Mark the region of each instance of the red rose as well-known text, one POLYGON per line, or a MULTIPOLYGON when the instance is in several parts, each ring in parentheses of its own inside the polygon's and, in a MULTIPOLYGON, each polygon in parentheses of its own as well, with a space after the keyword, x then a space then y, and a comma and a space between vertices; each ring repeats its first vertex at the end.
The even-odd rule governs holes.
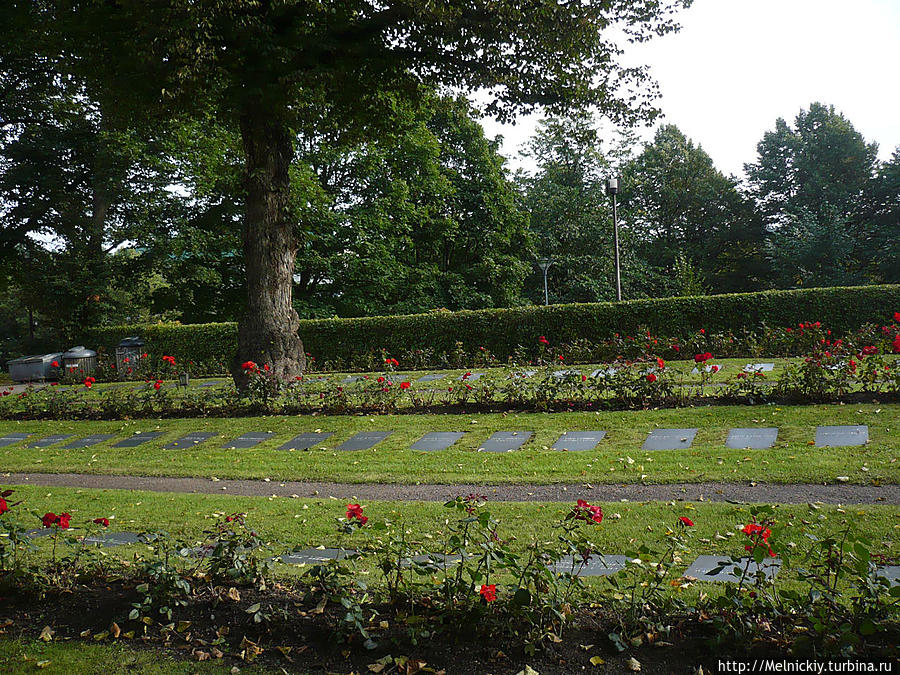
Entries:
POLYGON ((700 334, 705 334, 705 329, 701 328, 699 331, 700 334))
POLYGON ((10 510, 9 509, 7 502, 4 498, 0 497, 0 514, 2 514, 10 510))
POLYGON ((591 505, 584 500, 578 499, 575 506, 569 516, 569 518, 573 518, 577 520, 590 520, 598 524, 602 522, 603 518, 602 507, 591 505))
POLYGON ((58 361, 55 360, 51 362, 51 367, 58 368, 59 366, 59 365, 58 361))
POLYGON ((547 345, 549 345, 549 342, 545 336, 541 335, 538 340, 540 344, 547 345))
POLYGON ((57 521, 57 515, 51 512, 47 512, 41 519, 43 524, 43 527, 48 528, 55 524, 57 521))
POLYGON ((400 387, 402 389, 407 389, 411 386, 410 382, 406 381, 405 382, 401 382, 400 387))
POLYGON ((380 383, 384 382, 385 380, 386 379, 382 376, 380 376, 377 378, 377 382, 380 383))
POLYGON ((254 362, 249 360, 241 365, 242 370, 247 371, 257 371, 257 364, 254 362))
POLYGON ((266 363, 265 365, 264 363, 263 370, 265 371, 269 371, 270 369, 269 365, 266 363))
POLYGON ((482 585, 479 592, 486 602, 491 602, 497 600, 496 587, 495 583, 488 585, 482 585))
POLYGON ((679 518, 680 523, 684 526, 690 527, 694 526, 694 523, 688 518, 683 516, 679 518))
POLYGON ((57 523, 61 529, 69 529, 69 523, 71 516, 69 513, 63 513, 58 516, 57 523))
POLYGON ((109 527, 109 520, 104 517, 100 517, 102 518, 97 518, 92 521, 95 525, 96 524, 100 525, 104 527, 109 527))
POLYGON ((657 357, 657 360, 656 358, 658 368, 662 369, 665 368, 665 361, 661 358, 657 357))
POLYGON ((155 390, 159 390, 160 389, 162 385, 162 381, 159 380, 154 383, 154 388, 155 390))
POLYGON ((894 353, 900 353, 900 334, 898 334, 895 338, 892 343, 892 348, 894 353))
POLYGON ((587 377, 586 375, 582 374, 581 378, 583 383, 585 380, 586 382, 587 377))
POLYGON ((657 377, 654 373, 650 373, 646 375, 646 378, 648 382, 652 383, 657 381, 657 377))

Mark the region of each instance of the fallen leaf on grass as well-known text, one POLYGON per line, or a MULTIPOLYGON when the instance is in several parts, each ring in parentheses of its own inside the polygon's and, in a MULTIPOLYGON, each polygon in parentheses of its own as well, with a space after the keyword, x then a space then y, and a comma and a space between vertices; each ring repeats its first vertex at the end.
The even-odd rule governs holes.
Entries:
POLYGON ((37 668, 42 669, 47 667, 51 662, 50 660, 42 660, 44 661, 39 661, 35 664, 37 668))
POLYGON ((228 598, 236 602, 240 602, 240 596, 239 592, 237 588, 232 587, 228 589, 227 596, 228 598))
POLYGON ((627 666, 630 671, 636 672, 641 671, 641 664, 634 657, 630 657, 627 663, 627 666))
POLYGON ((198 661, 205 661, 210 659, 210 653, 196 649, 192 651, 192 656, 198 661))
POLYGON ((49 626, 45 626, 42 630, 39 637, 43 641, 47 642, 51 641, 54 634, 54 632, 49 626))
POLYGON ((592 666, 597 666, 605 664, 605 660, 599 656, 594 656, 589 659, 592 666))

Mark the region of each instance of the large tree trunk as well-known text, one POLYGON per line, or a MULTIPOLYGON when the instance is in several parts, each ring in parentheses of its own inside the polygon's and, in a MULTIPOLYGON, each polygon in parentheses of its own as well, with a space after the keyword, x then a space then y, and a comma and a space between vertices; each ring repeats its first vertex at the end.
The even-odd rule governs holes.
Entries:
POLYGON ((241 115, 240 124, 246 162, 245 179, 246 208, 243 229, 243 245, 247 287, 246 311, 238 325, 238 351, 230 367, 237 388, 246 387, 247 379, 240 365, 247 361, 253 361, 261 367, 267 363, 276 377, 291 379, 303 372, 306 362, 303 346, 298 334, 299 318, 292 305, 292 284, 297 247, 289 214, 290 185, 289 169, 293 154, 293 143, 289 129, 279 120, 269 115, 262 105, 241 115))

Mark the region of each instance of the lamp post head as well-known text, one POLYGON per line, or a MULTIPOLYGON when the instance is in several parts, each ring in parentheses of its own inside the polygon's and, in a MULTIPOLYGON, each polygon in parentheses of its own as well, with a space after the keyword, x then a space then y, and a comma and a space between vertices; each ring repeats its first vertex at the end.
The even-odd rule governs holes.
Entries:
POLYGON ((538 266, 542 269, 542 271, 546 272, 553 262, 553 258, 539 258, 537 261, 538 266))
POLYGON ((617 178, 609 178, 606 183, 606 190, 608 195, 613 195, 617 194, 618 190, 618 182, 617 178))

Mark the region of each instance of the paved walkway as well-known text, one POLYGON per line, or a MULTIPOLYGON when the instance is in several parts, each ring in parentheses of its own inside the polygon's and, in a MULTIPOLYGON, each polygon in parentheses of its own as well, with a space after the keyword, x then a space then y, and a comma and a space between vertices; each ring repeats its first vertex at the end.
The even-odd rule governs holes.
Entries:
POLYGON ((415 485, 389 484, 348 484, 324 482, 245 480, 214 480, 206 478, 145 477, 83 474, 14 473, 0 475, 0 484, 131 490, 248 496, 354 499, 360 500, 441 501, 475 492, 495 501, 551 502, 567 502, 579 498, 590 498, 600 501, 669 501, 674 500, 720 502, 784 503, 878 504, 900 505, 900 485, 802 484, 691 483, 659 485, 621 484, 493 485, 439 484, 415 485))

